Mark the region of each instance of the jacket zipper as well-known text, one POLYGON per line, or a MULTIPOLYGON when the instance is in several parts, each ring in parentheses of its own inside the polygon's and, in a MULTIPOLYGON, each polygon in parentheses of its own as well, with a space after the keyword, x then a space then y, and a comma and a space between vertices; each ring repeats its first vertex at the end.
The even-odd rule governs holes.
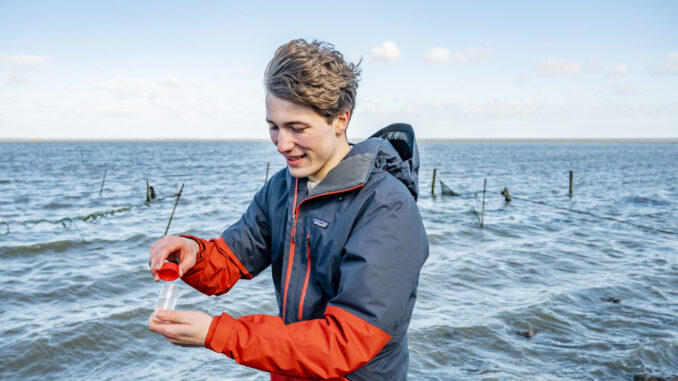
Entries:
POLYGON ((307 258, 307 265, 305 278, 303 286, 299 305, 298 318, 301 322, 302 321, 304 300, 306 295, 307 288, 310 276, 311 266, 310 238, 310 234, 307 234, 306 238, 307 258))
MULTIPOLYGON (((306 198, 300 201, 298 205, 297 204, 298 185, 299 179, 296 177, 295 188, 295 192, 293 206, 293 212, 292 220, 293 224, 290 247, 288 257, 288 265, 287 267, 285 284, 283 296, 283 303, 282 316, 283 322, 285 321, 286 309, 286 303, 294 256, 296 240, 296 231, 298 219, 298 215, 301 204, 305 201, 323 196, 347 192, 362 187, 364 183, 358 185, 350 188, 332 192, 325 193, 306 198)), ((310 266, 310 246, 308 246, 308 258, 309 266, 307 269, 307 279, 304 284, 300 306, 302 306, 308 279, 310 266)), ((301 317, 301 308, 298 316, 301 317)))
POLYGON ((294 255, 295 250, 297 217, 298 209, 296 205, 297 201, 298 187, 298 178, 296 178, 295 187, 295 192, 293 206, 293 214, 292 219, 293 223, 291 240, 289 252, 288 263, 283 297, 283 301, 282 316, 283 322, 285 321, 286 307, 286 303, 287 295, 291 273, 293 263, 294 255))

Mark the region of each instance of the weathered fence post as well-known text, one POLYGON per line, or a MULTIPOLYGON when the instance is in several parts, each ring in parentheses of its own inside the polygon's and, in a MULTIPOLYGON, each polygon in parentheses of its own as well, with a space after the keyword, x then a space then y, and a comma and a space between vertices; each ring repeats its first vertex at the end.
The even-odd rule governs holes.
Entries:
POLYGON ((482 228, 484 224, 484 206, 485 202, 486 186, 486 178, 484 179, 483 196, 482 205, 481 218, 480 227, 482 228))
POLYGON ((105 168, 105 170, 102 181, 100 189, 99 196, 103 195, 102 194, 102 191, 103 189, 106 176, 107 171, 105 168))
POLYGON ((435 167, 433 171, 433 176, 431 189, 431 193, 432 195, 434 194, 434 190, 436 177, 436 173, 437 169, 435 167))
POLYGON ((169 229, 171 223, 177 206, 181 196, 183 189, 184 185, 182 182, 182 185, 178 194, 177 197, 175 204, 166 228, 164 235, 167 235, 167 233, 169 229))
POLYGON ((508 187, 505 187, 501 193, 505 198, 506 203, 507 202, 510 202, 512 199, 510 195, 508 187))

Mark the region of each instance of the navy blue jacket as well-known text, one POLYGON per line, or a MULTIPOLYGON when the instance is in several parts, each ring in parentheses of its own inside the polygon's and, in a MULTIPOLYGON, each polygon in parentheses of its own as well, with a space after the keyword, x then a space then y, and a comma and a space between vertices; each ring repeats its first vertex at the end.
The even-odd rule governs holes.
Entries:
POLYGON ((281 375, 325 379, 344 377, 351 380, 406 380, 408 363, 407 330, 416 298, 420 270, 428 255, 428 241, 417 205, 419 157, 413 131, 409 125, 397 124, 389 126, 365 141, 354 145, 345 158, 323 178, 311 192, 307 193, 306 178, 293 178, 287 168, 277 172, 256 195, 241 219, 224 231, 220 238, 208 241, 200 240, 201 249, 197 265, 183 277, 185 282, 208 294, 220 294, 229 290, 239 277, 254 277, 270 265, 280 312, 278 317, 255 315, 235 319, 225 314, 214 318, 206 343, 207 347, 225 354, 246 365, 281 375))

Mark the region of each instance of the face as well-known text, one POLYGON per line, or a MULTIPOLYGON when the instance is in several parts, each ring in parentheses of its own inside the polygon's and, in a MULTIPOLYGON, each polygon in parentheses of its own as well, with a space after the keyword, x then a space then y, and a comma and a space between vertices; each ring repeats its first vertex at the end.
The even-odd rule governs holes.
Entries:
POLYGON ((284 156, 291 174, 296 178, 308 177, 313 181, 320 181, 330 170, 336 166, 350 149, 344 134, 347 126, 349 113, 346 112, 338 116, 330 123, 322 116, 309 107, 298 105, 267 92, 266 99, 266 119, 269 126, 270 138, 280 154, 284 156))

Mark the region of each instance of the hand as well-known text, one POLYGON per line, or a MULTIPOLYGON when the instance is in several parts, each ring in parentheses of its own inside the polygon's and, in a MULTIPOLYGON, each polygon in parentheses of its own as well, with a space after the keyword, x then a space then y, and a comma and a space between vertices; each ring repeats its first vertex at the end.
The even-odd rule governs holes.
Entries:
POLYGON ((153 314, 149 319, 149 329, 154 332, 161 334, 171 343, 179 346, 190 347, 204 347, 207 334, 213 318, 204 312, 194 311, 160 310, 156 315, 159 320, 155 320, 153 314))
POLYGON ((152 275, 157 283, 160 279, 157 272, 166 260, 178 262, 179 268, 179 276, 182 277, 186 271, 190 270, 195 265, 197 254, 199 250, 199 246, 194 240, 182 237, 174 236, 166 236, 153 244, 150 249, 149 260, 149 265, 152 275))

